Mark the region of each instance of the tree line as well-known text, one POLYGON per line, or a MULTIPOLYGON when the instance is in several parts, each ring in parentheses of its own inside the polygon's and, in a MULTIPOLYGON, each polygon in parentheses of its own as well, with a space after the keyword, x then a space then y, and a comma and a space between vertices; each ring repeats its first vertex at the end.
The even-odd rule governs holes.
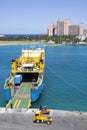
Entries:
MULTIPOLYGON (((43 41, 47 42, 51 41, 49 40, 54 41, 55 44, 60 44, 64 42, 70 43, 71 42, 76 43, 82 41, 82 40, 78 38, 75 36, 67 35, 69 36, 65 35, 67 36, 60 36, 54 35, 56 36, 41 35, 36 35, 38 36, 6 36, 0 37, 0 41, 34 41, 32 40, 37 41, 43 41)), ((87 42, 87 38, 84 40, 83 41, 83 42, 87 42)))

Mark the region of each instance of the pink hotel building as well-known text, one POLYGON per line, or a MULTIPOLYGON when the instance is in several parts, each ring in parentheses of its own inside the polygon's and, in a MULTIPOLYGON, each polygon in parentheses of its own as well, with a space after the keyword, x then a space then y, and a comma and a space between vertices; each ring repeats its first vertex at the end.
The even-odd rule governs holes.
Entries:
POLYGON ((87 33, 85 30, 84 32, 83 25, 82 23, 78 25, 72 25, 70 21, 70 19, 66 19, 62 21, 61 20, 57 20, 57 22, 56 27, 53 23, 49 23, 48 28, 48 35, 51 36, 55 35, 55 34, 59 36, 59 35, 63 36, 61 35, 80 35, 78 36, 86 35, 87 37, 87 33))

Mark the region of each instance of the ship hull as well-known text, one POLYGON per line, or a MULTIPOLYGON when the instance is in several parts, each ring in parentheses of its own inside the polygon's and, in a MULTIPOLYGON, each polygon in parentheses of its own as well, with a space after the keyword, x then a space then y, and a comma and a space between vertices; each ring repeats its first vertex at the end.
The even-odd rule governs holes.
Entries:
POLYGON ((39 97, 42 92, 44 84, 43 79, 42 82, 40 86, 39 85, 38 89, 32 89, 31 92, 31 101, 33 102, 37 101, 39 97))
POLYGON ((4 97, 6 102, 8 102, 11 98, 11 93, 9 89, 5 89, 4 92, 4 97))

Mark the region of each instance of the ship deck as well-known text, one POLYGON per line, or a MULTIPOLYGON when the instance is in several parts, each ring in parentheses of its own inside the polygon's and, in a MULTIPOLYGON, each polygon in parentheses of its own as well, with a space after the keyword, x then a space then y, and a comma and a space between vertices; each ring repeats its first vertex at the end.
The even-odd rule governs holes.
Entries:
POLYGON ((6 106, 6 108, 12 108, 10 107, 15 108, 30 108, 31 104, 31 90, 32 84, 27 82, 23 82, 18 88, 15 89, 18 89, 16 93, 15 93, 13 98, 11 99, 10 100, 6 106))

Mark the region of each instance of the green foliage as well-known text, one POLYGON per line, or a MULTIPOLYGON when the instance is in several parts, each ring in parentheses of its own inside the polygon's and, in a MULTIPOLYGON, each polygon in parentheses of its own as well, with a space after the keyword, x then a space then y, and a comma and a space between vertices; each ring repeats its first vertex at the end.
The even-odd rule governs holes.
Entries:
MULTIPOLYGON (((64 42, 69 43, 71 42, 74 43, 80 42, 80 38, 79 40, 76 36, 65 35, 67 36, 63 35, 65 36, 56 36, 58 35, 53 36, 43 35, 39 35, 37 36, 8 36, 0 37, 0 41, 43 41, 47 42, 51 41, 49 40, 54 41, 55 44, 60 44, 64 42)), ((87 38, 83 41, 86 42, 87 42, 87 38)))

